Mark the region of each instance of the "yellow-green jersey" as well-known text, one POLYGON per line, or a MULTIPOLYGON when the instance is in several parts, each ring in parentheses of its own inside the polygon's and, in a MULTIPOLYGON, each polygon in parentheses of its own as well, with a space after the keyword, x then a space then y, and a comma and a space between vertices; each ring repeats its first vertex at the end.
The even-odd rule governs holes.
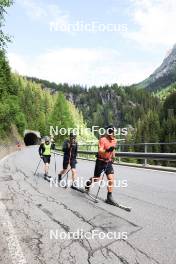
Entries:
POLYGON ((45 144, 41 144, 39 148, 39 155, 42 156, 51 156, 51 150, 54 149, 55 149, 55 144, 53 143, 48 143, 50 144, 43 143, 45 144))

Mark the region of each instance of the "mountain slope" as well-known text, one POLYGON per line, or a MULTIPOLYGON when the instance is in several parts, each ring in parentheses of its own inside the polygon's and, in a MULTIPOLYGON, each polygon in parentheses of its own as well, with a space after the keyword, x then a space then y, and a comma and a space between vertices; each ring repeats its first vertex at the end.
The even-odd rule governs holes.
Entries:
POLYGON ((160 90, 176 82, 176 44, 175 44, 172 49, 168 56, 163 60, 163 62, 160 67, 159 67, 155 70, 153 74, 152 74, 146 79, 137 85, 137 87, 144 88, 148 90, 153 91, 160 90))
POLYGON ((126 87, 120 87, 116 84, 112 85, 111 86, 107 85, 103 87, 93 87, 87 90, 77 85, 70 86, 67 84, 59 84, 51 83, 45 80, 41 80, 36 78, 28 78, 28 79, 40 84, 43 88, 51 91, 54 93, 62 91, 67 99, 71 102, 82 112, 84 119, 87 123, 88 127, 95 125, 102 127, 106 126, 109 123, 113 123, 117 127, 135 127, 137 120, 145 113, 150 109, 154 111, 160 109, 160 103, 159 99, 155 97, 150 93, 143 89, 138 90, 134 88, 126 87))

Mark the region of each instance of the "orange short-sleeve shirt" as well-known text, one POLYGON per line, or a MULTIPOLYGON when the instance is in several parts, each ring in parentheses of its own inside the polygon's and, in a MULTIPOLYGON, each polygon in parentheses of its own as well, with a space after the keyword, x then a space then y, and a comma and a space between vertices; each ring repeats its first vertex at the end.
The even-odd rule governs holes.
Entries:
MULTIPOLYGON (((98 146, 99 148, 100 150, 100 148, 104 150, 108 150, 111 147, 116 147, 117 141, 114 137, 114 139, 110 139, 110 138, 103 136, 105 137, 100 138, 98 146)), ((98 155, 99 159, 105 160, 104 159, 108 160, 112 160, 112 153, 108 152, 102 153, 98 152, 98 155)))

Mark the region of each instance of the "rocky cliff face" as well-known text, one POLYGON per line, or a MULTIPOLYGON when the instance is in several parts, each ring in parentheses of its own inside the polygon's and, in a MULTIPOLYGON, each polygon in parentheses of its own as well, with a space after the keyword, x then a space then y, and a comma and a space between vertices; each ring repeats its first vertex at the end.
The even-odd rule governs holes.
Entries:
POLYGON ((163 62, 160 67, 159 67, 155 70, 153 74, 152 74, 145 80, 139 84, 138 85, 145 88, 149 90, 156 90, 164 88, 170 85, 175 82, 176 82, 176 44, 175 44, 169 54, 163 61, 163 62))
MULTIPOLYGON (((109 89, 105 89, 101 90, 97 89, 93 91, 90 91, 92 90, 85 92, 83 91, 78 94, 74 94, 73 92, 65 92, 66 99, 72 102, 83 114, 83 115, 88 123, 89 126, 91 122, 89 124, 90 117, 92 117, 96 115, 100 117, 105 119, 104 123, 108 123, 109 117, 109 115, 113 115, 115 118, 115 125, 120 125, 122 120, 122 96, 117 93, 116 91, 109 89)), ((99 120, 94 120, 94 122, 95 122, 99 120)))
POLYGON ((148 112, 149 109, 155 111, 156 106, 158 107, 159 103, 158 99, 144 89, 135 89, 135 87, 120 87, 116 84, 109 86, 108 85, 101 87, 93 87, 89 89, 86 89, 78 85, 70 86, 67 84, 59 84, 51 83, 45 80, 40 80, 32 77, 32 81, 42 84, 43 89, 51 89, 52 93, 63 92, 67 100, 71 101, 82 113, 88 127, 90 127, 93 125, 97 125, 103 127, 108 124, 113 123, 117 127, 125 127, 129 126, 135 127, 137 121, 143 114, 148 112))

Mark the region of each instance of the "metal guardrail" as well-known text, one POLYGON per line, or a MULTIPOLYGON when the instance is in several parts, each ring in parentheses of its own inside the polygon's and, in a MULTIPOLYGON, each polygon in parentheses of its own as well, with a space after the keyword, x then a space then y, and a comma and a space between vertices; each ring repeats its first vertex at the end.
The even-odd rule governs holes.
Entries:
POLYGON ((154 160, 163 160, 176 161, 176 153, 149 153, 133 152, 119 152, 121 153, 116 153, 116 156, 119 157, 130 157, 140 159, 145 159, 143 158, 147 159, 146 158, 154 160))
MULTIPOLYGON (((118 143, 118 146, 116 147, 123 146, 142 146, 149 145, 147 146, 158 145, 176 145, 176 142, 154 142, 152 143, 118 143)), ((94 144, 96 143, 89 144, 91 143, 87 144, 79 144, 79 146, 97 146, 98 143, 94 144)))
MULTIPOLYGON (((176 147, 176 142, 164 142, 142 143, 125 143, 119 142, 116 149, 117 149, 118 153, 117 155, 119 164, 121 162, 121 158, 130 158, 143 159, 144 161, 144 166, 147 166, 148 164, 148 160, 155 160, 172 161, 176 161, 175 157, 176 153, 168 153, 160 152, 162 153, 151 152, 151 147, 155 147, 157 146, 162 148, 165 146, 172 146, 176 147), (135 146, 136 148, 140 147, 140 150, 141 152, 133 152, 134 151, 128 152, 128 148, 132 148, 134 150, 135 146), (142 152, 141 150, 141 146, 142 148, 142 152)), ((95 151, 95 147, 97 147, 97 144, 93 143, 94 144, 82 144, 81 143, 80 148, 85 148, 87 152, 87 155, 91 155, 90 150, 95 151)), ((82 154, 86 154, 85 151, 84 153, 80 153, 82 154)))
MULTIPOLYGON (((176 162, 176 153, 167 153, 151 152, 151 147, 154 146, 160 146, 171 145, 175 147, 176 146, 176 142, 169 142, 167 143, 118 143, 116 155, 118 164, 127 165, 131 166, 133 164, 137 166, 138 166, 142 165, 135 162, 134 164, 134 160, 131 160, 132 164, 131 162, 130 164, 130 159, 142 160, 144 161, 142 163, 143 167, 147 168, 151 166, 149 160, 157 162, 161 162, 160 166, 164 162, 165 162, 169 164, 171 162, 176 162), (133 149, 133 150, 138 147, 143 147, 141 152, 128 151, 128 147, 133 149), (123 161, 120 159, 125 159, 129 159, 129 160, 123 161)), ((90 144, 90 142, 87 144, 79 144, 78 152, 79 158, 90 159, 95 159, 95 155, 97 154, 98 148, 98 143, 96 144, 94 143, 90 144), (83 148, 82 150, 80 149, 83 148)), ((165 164, 160 167, 164 169, 165 170, 167 170, 167 165, 165 164)), ((57 149, 58 151, 62 151, 62 149, 57 149)), ((159 166, 155 166, 156 169, 159 166)), ((171 167, 174 169, 175 165, 174 167, 171 167)), ((173 166, 174 164, 170 165, 173 166)))
MULTIPOLYGON (((134 152, 118 152, 117 154, 116 152, 116 157, 127 158, 147 159, 156 160, 163 160, 172 161, 176 161, 176 153, 152 153, 134 152)), ((95 156, 97 153, 97 151, 89 151, 79 150, 78 153, 79 154, 95 156)), ((62 149, 55 149, 58 151, 62 151, 62 149)))
MULTIPOLYGON (((135 167, 149 169, 159 170, 172 172, 176 172, 176 168, 172 166, 172 167, 157 165, 150 165, 147 163, 145 162, 148 160, 153 160, 157 161, 159 160, 167 162, 176 162, 176 153, 152 153, 132 152, 119 152, 115 154, 118 159, 118 161, 114 163, 117 164, 125 166, 135 167), (126 162, 120 160, 120 158, 133 158, 140 159, 145 161, 143 164, 135 163, 130 163, 130 161, 126 162)), ((79 154, 78 158, 82 159, 91 160, 95 160, 96 158, 97 151, 87 151, 81 150, 77 152, 79 154)), ((58 152, 62 152, 62 149, 60 148, 56 148, 56 150, 55 154, 58 154, 58 152)))
MULTIPOLYGON (((116 153, 116 157, 129 158, 146 159, 159 160, 163 160, 176 161, 176 153, 151 153, 133 152, 118 152, 120 153, 116 153)), ((98 153, 95 151, 78 151, 78 154, 92 155, 96 155, 98 153)))

